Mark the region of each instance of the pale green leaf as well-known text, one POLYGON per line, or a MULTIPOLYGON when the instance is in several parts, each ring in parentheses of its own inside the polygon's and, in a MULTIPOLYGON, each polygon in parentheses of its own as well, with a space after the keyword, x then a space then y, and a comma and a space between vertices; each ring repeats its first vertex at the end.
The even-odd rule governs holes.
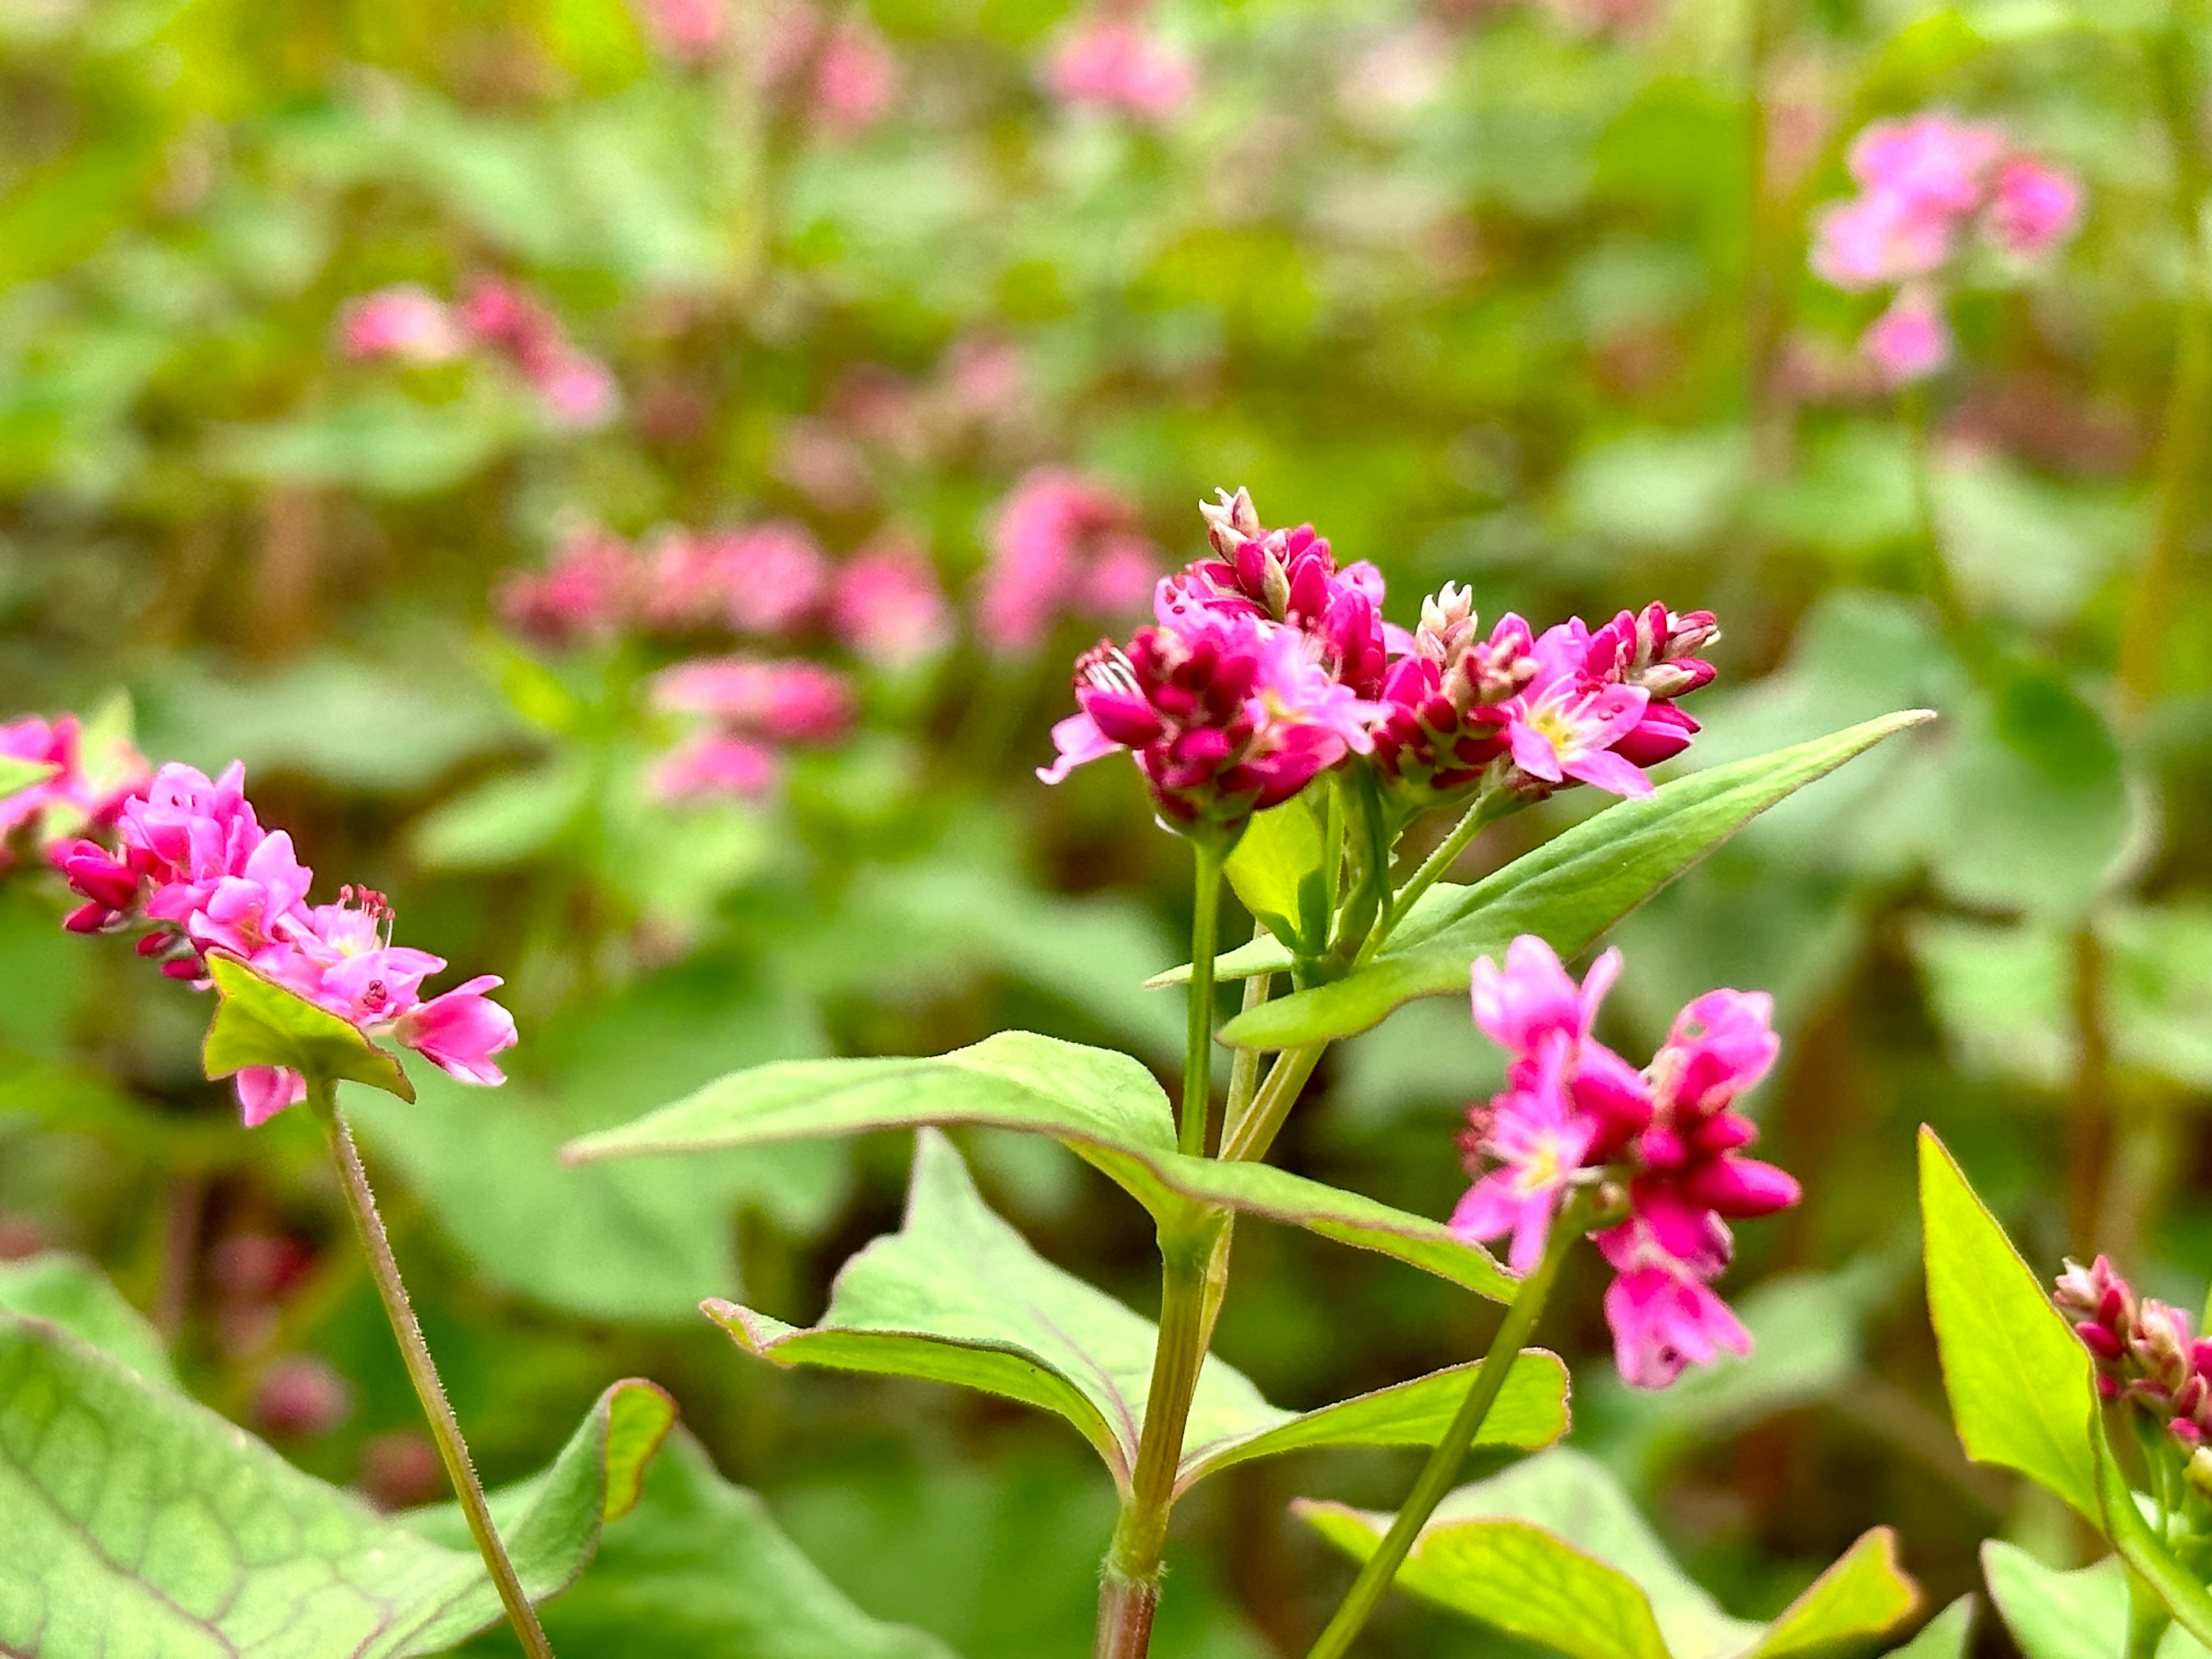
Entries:
POLYGON ((1121 1184, 1164 1222, 1196 1203, 1243 1210, 1395 1257, 1498 1300, 1510 1299, 1513 1283, 1483 1249, 1456 1237, 1442 1224, 1265 1165, 1187 1158, 1177 1154, 1172 1109, 1151 1072, 1127 1055, 1023 1032, 1006 1032, 946 1055, 921 1059, 867 1059, 787 1062, 735 1073, 633 1123, 573 1142, 565 1155, 576 1161, 726 1149, 890 1127, 967 1124, 1039 1133, 1060 1140, 1121 1184))
MULTIPOLYGON (((398 1659, 441 1652, 501 1617, 496 1594, 474 1548, 434 1541, 293 1468, 219 1417, 52 1327, 0 1313, 0 1514, 7 1516, 7 1547, 0 1552, 0 1650, 43 1659, 125 1652, 249 1659, 398 1659)), ((672 1402, 652 1384, 628 1382, 610 1389, 545 1473, 494 1499, 495 1515, 527 1593, 542 1599, 573 1582, 596 1547, 603 1525, 634 1503, 648 1460, 674 1419, 672 1402)))
MULTIPOLYGON (((1884 1528, 1868 1533, 1770 1626, 1736 1619, 1685 1575, 1603 1465, 1569 1449, 1558 1447, 1447 1496, 1413 1547, 1395 1581, 1408 1591, 1581 1659, 1771 1659, 1850 1638, 1880 1635, 1904 1620, 1917 1604, 1917 1589, 1896 1566, 1893 1536, 1884 1528)), ((1361 1559, 1370 1554, 1393 1516, 1305 1501, 1297 1510, 1333 1542, 1361 1559)))
POLYGON ((1254 1048, 1280 1048, 1341 1037, 1371 1027, 1403 1003, 1419 996, 1464 994, 1474 959, 1499 954, 1520 933, 1537 933, 1571 957, 1758 815, 1892 734, 1933 717, 1913 710, 1869 721, 1812 742, 1701 772, 1662 786, 1650 798, 1614 804, 1474 886, 1432 888, 1374 962, 1340 980, 1293 994, 1237 1016, 1222 1030, 1223 1041, 1254 1048))
POLYGON ((1326 947, 1332 899, 1326 836, 1325 784, 1254 817, 1226 861, 1224 872, 1241 904, 1287 948, 1316 956, 1326 947))
POLYGON ((1994 1538, 1982 1545, 1982 1563, 1991 1596, 2007 1629, 2027 1659, 2117 1659, 2129 1651, 2130 1609, 2125 1567, 2117 1556, 2107 1557, 2092 1565, 2067 1572, 2046 1567, 2023 1550, 1994 1538))
MULTIPOLYGON (((642 1499, 633 1512, 608 1527, 586 1575, 540 1611, 549 1640, 562 1659, 633 1659, 645 1654, 703 1659, 952 1659, 945 1644, 918 1631, 876 1620, 855 1607, 785 1535, 757 1494, 725 1481, 698 1443, 679 1427, 646 1474, 642 1499)), ((499 1627, 459 1650, 475 1659, 520 1651, 511 1634, 499 1627)))
MULTIPOLYGON (((725 1301, 708 1302, 705 1310, 745 1350, 773 1362, 940 1381, 1012 1398, 1062 1416, 1089 1440, 1121 1483, 1127 1483, 1138 1444, 1158 1333, 1152 1322, 1038 1256, 1018 1232, 984 1205, 957 1153, 940 1133, 920 1133, 908 1210, 901 1232, 878 1239, 844 1265, 821 1322, 801 1328, 725 1301)), ((1246 1377, 1212 1358, 1202 1369, 1187 1427, 1180 1480, 1185 1485, 1237 1462, 1311 1445, 1433 1444, 1463 1395, 1468 1376, 1464 1367, 1302 1415, 1270 1407, 1246 1377)), ((1565 1373, 1553 1356, 1531 1352, 1517 1364, 1482 1439, 1527 1446, 1547 1443, 1565 1430, 1565 1373)))
POLYGON ((31 788, 52 777, 59 769, 51 763, 34 762, 11 756, 0 755, 0 799, 31 788))
POLYGON ((592 780, 590 769, 576 757, 564 757, 525 771, 497 775, 443 803, 415 824, 409 837, 415 859, 428 869, 483 871, 519 863, 545 850, 574 823, 587 804, 592 780))
POLYGON ((155 1382, 175 1386, 175 1376, 164 1345, 152 1325, 123 1297, 108 1279, 86 1259, 63 1252, 46 1252, 15 1262, 0 1262, 0 1310, 47 1322, 64 1329, 155 1382))
POLYGON ((1959 1597, 1929 1620, 1911 1640, 1891 1651, 1891 1659, 1966 1659, 1975 1618, 1976 1601, 1972 1594, 1959 1597))
POLYGON ((396 1057, 374 1043, 349 1022, 266 980, 234 957, 210 953, 206 963, 218 994, 218 1004, 202 1048, 205 1075, 215 1080, 250 1066, 283 1066, 320 1082, 354 1081, 412 1102, 415 1091, 396 1057))
POLYGON ((1920 1183, 1928 1297, 1947 1389, 1962 1443, 1970 1457, 2023 1472, 2095 1522, 2100 1513, 2094 1420, 2097 1401, 2090 1358, 1933 1132, 1923 1127, 1920 1136, 1920 1183))

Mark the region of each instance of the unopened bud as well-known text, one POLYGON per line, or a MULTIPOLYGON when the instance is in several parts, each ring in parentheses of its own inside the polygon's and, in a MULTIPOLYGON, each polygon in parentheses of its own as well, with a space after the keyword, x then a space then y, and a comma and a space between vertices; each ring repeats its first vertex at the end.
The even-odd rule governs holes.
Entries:
POLYGON ((2172 1398, 2191 1377, 2190 1318, 2183 1310, 2154 1299, 2144 1299, 2134 1328, 2127 1334, 2130 1353, 2148 1384, 2166 1398, 2172 1398))
POLYGON ((1291 581, 1281 561, 1273 549, 1265 551, 1261 578, 1261 600, 1269 615, 1279 617, 1286 615, 1291 600, 1291 581))
POLYGON ((2185 1474, 2191 1485, 2202 1492, 2212 1496, 2212 1449, 2200 1445, 2191 1456, 2185 1468, 2185 1474))
POLYGON ((1218 489, 1215 502, 1200 502, 1198 508, 1207 525, 1209 540, 1218 552, 1225 557, 1232 557, 1239 543, 1261 534, 1261 524, 1248 489, 1239 487, 1233 494, 1218 489))

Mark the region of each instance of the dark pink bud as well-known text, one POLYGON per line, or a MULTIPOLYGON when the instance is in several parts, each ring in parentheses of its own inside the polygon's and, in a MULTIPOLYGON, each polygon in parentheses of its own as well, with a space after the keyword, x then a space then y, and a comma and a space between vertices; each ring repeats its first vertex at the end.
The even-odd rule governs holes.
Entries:
POLYGON ((64 927, 73 933, 89 933, 100 932, 114 915, 115 912, 95 902, 88 903, 70 912, 64 919, 64 927))
POLYGON ((1729 1157, 1701 1166, 1688 1177, 1684 1187, 1688 1196, 1727 1218, 1748 1218, 1768 1214, 1795 1205, 1802 1194, 1799 1183, 1784 1170, 1755 1159, 1729 1157))
POLYGON ((2125 1353, 2124 1345, 2114 1332, 2098 1323, 2085 1320, 2076 1323, 2074 1328, 2078 1337, 2097 1358, 2118 1362, 2125 1353))
POLYGON ((2177 1414, 2166 1425, 2167 1432, 2173 1439, 2185 1447, 2193 1449, 2200 1443, 2203 1437, 2203 1433, 2195 1422, 2185 1416, 2177 1414))
POLYGON ((203 965, 196 957, 167 961, 161 963, 161 970, 164 975, 178 980, 189 981, 199 979, 204 971, 203 965))

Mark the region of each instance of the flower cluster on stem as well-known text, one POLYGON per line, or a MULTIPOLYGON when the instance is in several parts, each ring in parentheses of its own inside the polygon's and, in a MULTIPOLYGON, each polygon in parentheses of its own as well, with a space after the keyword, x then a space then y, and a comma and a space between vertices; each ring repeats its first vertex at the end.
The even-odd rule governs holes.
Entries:
MULTIPOLYGON (((307 903, 313 873, 297 860, 289 832, 264 830, 245 792, 243 766, 234 763, 213 781, 190 766, 170 763, 124 798, 115 811, 108 842, 82 838, 57 851, 56 861, 82 902, 65 924, 80 933, 139 927, 138 954, 158 962, 163 974, 208 988, 208 956, 224 953, 375 1038, 391 1037, 465 1082, 496 1085, 504 1077, 493 1058, 517 1040, 513 1018, 486 994, 502 981, 487 975, 425 1000, 422 985, 447 965, 442 957, 392 943, 392 908, 381 893, 348 885, 334 904, 307 903)), ((307 1079, 290 1069, 258 1066, 238 1072, 234 1081, 244 1121, 251 1127, 307 1097, 307 1079)))
POLYGON ((1576 1188, 1592 1187, 1606 1197, 1604 1224, 1591 1235, 1615 1275, 1604 1300, 1620 1376, 1635 1387, 1665 1388, 1690 1364, 1710 1362, 1721 1349, 1748 1352, 1749 1334, 1711 1287, 1733 1255, 1729 1221, 1766 1215, 1796 1203, 1800 1187, 1785 1171, 1741 1154, 1758 1132, 1733 1104, 1766 1074, 1778 1050, 1765 994, 1717 989, 1688 1004, 1650 1063, 1639 1071, 1591 1035, 1599 1004, 1620 969, 1620 952, 1606 951, 1577 985, 1545 941, 1525 934, 1510 945, 1503 969, 1486 957, 1474 964, 1472 994, 1475 1024, 1511 1054, 1506 1088, 1474 1109, 1462 1142, 1475 1181, 1451 1218, 1454 1231, 1476 1242, 1510 1237, 1509 1266, 1525 1274, 1541 1259, 1559 1208, 1576 1188))
POLYGON ((2180 1459, 2191 1485, 2211 1492, 2212 1489, 2212 1336, 2197 1336, 2188 1311, 2151 1297, 2140 1298, 2102 1254, 2086 1267, 2069 1259, 2056 1282, 2052 1298, 2095 1362, 2099 1393, 2106 1402, 2119 1405, 2158 1431, 2180 1459))

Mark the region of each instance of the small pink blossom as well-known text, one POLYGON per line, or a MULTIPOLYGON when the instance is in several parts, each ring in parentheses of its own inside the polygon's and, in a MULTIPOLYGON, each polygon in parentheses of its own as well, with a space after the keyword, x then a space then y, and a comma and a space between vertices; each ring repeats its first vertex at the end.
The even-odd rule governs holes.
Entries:
POLYGON ((1669 1387, 1688 1364, 1711 1363, 1723 1349, 1743 1357, 1751 1352, 1751 1336, 1729 1306, 1698 1278, 1662 1264, 1620 1271, 1604 1295, 1604 1311, 1614 1339, 1616 1365, 1624 1381, 1635 1387, 1656 1389, 1669 1387))
POLYGON ((449 308, 424 288, 413 284, 398 284, 361 295, 348 302, 340 317, 340 340, 347 356, 358 359, 392 358, 421 366, 448 362, 461 353, 465 341, 449 308))
POLYGON ((317 1437, 331 1432, 349 1418, 355 1407, 352 1387, 325 1360, 311 1355, 290 1355, 276 1360, 262 1379, 253 1396, 252 1416, 263 1431, 279 1437, 317 1437))
POLYGON ((504 357, 538 395, 550 421, 559 427, 579 429, 601 425, 616 412, 620 396, 611 373, 600 362, 568 343, 554 314, 518 286, 499 278, 486 278, 475 286, 459 308, 459 322, 471 337, 504 357))
POLYGON ((551 564, 542 573, 513 572, 502 581, 494 602, 505 620, 520 632, 550 644, 568 645, 586 638, 611 636, 629 624, 640 603, 645 585, 641 572, 627 544, 603 530, 589 527, 572 532, 559 548, 551 564))
POLYGON ((1814 273, 1833 286, 1849 292, 1868 289, 1935 271, 1953 257, 1956 244, 1956 222, 1948 217, 1916 210, 1894 198, 1869 194, 1827 206, 1816 217, 1811 262, 1814 273))
POLYGON ((1547 941, 1525 933, 1509 944, 1503 971, 1487 957, 1476 959, 1471 972, 1473 1018, 1478 1029, 1517 1059, 1530 1059, 1554 1036, 1564 1036, 1575 1044, 1589 1037, 1600 1005, 1621 971, 1622 956, 1616 948, 1601 954, 1578 987, 1547 941))
POLYGON ((1994 126, 1961 121, 1940 112, 1930 112, 1902 120, 1877 122, 1866 128, 1852 143, 1847 162, 1852 176, 1869 193, 1895 199, 1907 212, 1962 217, 1975 212, 1983 202, 1989 176, 2006 148, 2002 133, 1994 126))
POLYGON ((836 741, 849 726, 855 713, 851 689, 842 674, 805 659, 769 660, 741 657, 696 659, 665 670, 653 679, 653 699, 664 711, 710 715, 728 728, 755 732, 781 742, 821 744, 836 741))
POLYGON ((1528 687, 1503 705, 1509 749, 1517 770, 1541 784, 1555 786, 1570 778, 1626 797, 1649 796, 1654 787, 1640 769, 1612 750, 1643 724, 1650 696, 1642 686, 1593 680, 1587 672, 1587 632, 1577 623, 1556 626, 1537 640, 1534 653, 1538 670, 1528 687))
POLYGON ((1455 1208, 1449 1224, 1453 1231, 1478 1243, 1511 1234, 1508 1264, 1515 1273, 1526 1274, 1540 1261, 1553 1217, 1571 1182, 1584 1163, 1596 1133, 1595 1125, 1576 1109, 1566 1091, 1564 1073, 1570 1050, 1565 1043, 1546 1044, 1540 1057, 1535 1086, 1500 1094, 1479 1119, 1471 1136, 1473 1150, 1488 1166, 1455 1208))
POLYGON ((429 1000, 419 1003, 398 1017, 393 1029, 394 1036, 460 1080, 481 1085, 496 1085, 504 1082, 504 1073, 490 1057, 515 1045, 519 1036, 511 1013, 483 994, 503 983, 497 976, 479 975, 429 1000))
POLYGON ((1091 22, 1066 41, 1054 55, 1045 73, 1046 84, 1065 103, 1118 110, 1148 120, 1161 121, 1177 114, 1192 100, 1196 79, 1189 58, 1135 22, 1108 19, 1091 22))
POLYGON ((1954 349, 1949 329, 1928 294, 1908 288, 1900 293, 1861 337, 1861 349, 1883 382, 1893 389, 1926 379, 1937 373, 1949 362, 1954 349))
POLYGON ((2080 190, 2068 176, 2033 159, 2021 155, 2008 161, 1999 172, 1990 215, 1990 233, 2001 246, 2020 257, 2031 258, 2044 252, 2072 233, 2080 212, 2080 190))
POLYGON ((40 852, 88 827, 103 827, 112 820, 131 793, 148 779, 147 763, 126 741, 107 743, 102 752, 88 752, 82 724, 74 714, 51 720, 31 715, 0 726, 0 757, 52 767, 46 779, 0 798, 0 872, 15 861, 9 842, 19 838, 40 852))
POLYGON ((569 430, 590 430, 604 425, 614 416, 620 405, 620 391, 611 370, 596 358, 572 349, 564 349, 536 368, 531 377, 553 425, 569 430))
POLYGON ((863 15, 854 15, 832 30, 823 45, 813 76, 814 111, 825 125, 840 133, 857 133, 873 125, 890 106, 898 85, 898 63, 880 33, 863 15))
POLYGON ((656 48, 665 57, 682 63, 701 63, 718 56, 725 43, 728 22, 726 0, 643 0, 638 8, 641 20, 656 48))
POLYGON ((902 539, 885 538, 860 551, 838 570, 832 584, 829 613, 831 632, 859 657, 892 666, 935 655, 951 642, 954 618, 934 564, 920 548, 902 539))

